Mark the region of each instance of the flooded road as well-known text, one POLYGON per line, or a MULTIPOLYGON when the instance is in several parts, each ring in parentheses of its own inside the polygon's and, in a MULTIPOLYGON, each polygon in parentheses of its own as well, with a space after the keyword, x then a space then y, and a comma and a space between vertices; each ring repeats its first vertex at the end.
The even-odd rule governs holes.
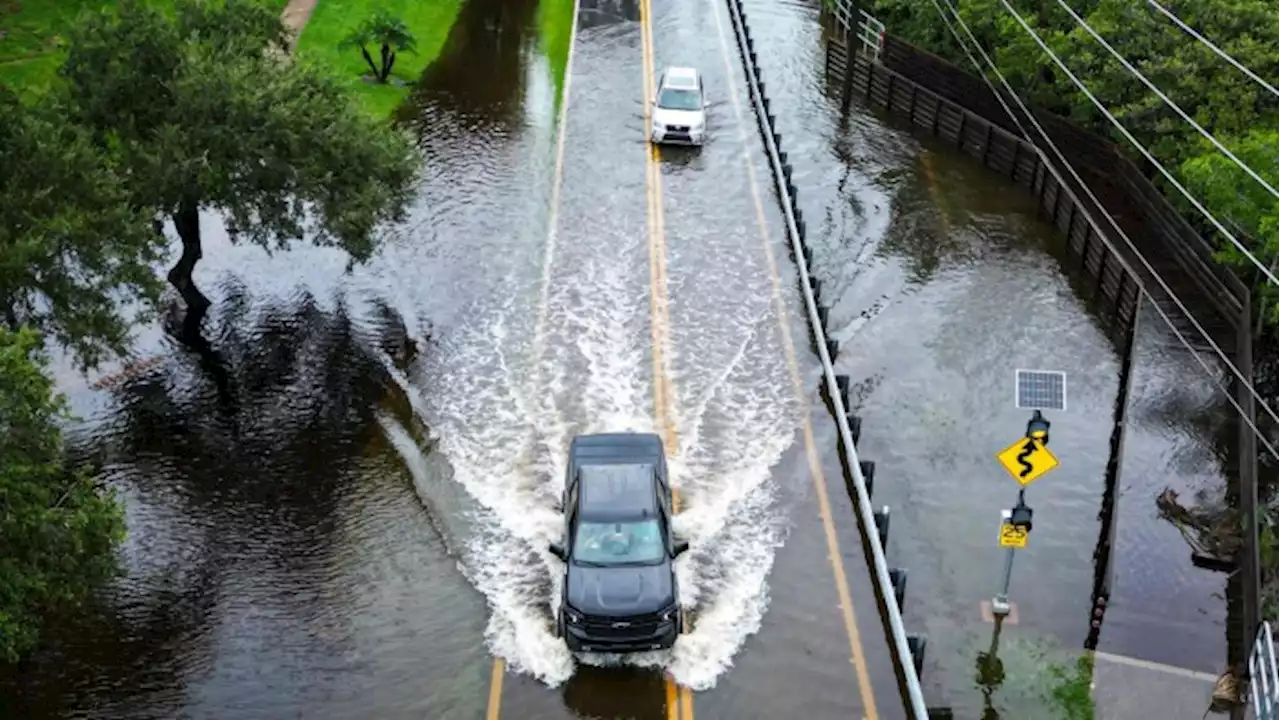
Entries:
MULTIPOLYGON (((223 387, 153 331, 141 338, 143 354, 161 359, 134 377, 96 391, 71 378, 64 384, 83 419, 76 444, 121 490, 129 508, 128 574, 96 609, 58 625, 49 651, 0 685, 0 717, 383 718, 655 718, 680 717, 904 717, 825 408, 777 207, 749 109, 723 0, 582 1, 566 101, 557 108, 555 62, 541 53, 534 1, 471 0, 405 115, 421 135, 426 165, 421 201, 372 262, 345 276, 342 254, 306 248, 273 256, 229 244, 217 218, 205 217, 208 251, 196 277, 217 300, 212 334, 231 371, 223 387), (545 550, 562 522, 556 511, 568 439, 578 432, 657 430, 667 437, 683 508, 675 528, 692 546, 677 566, 693 625, 669 655, 573 659, 549 631, 558 566, 545 550), (712 102, 706 148, 650 155, 643 138, 646 60, 700 68, 712 102), (837 598, 834 557, 849 577, 851 626, 837 598)), ((931 637, 924 678, 931 705, 974 703, 972 659, 985 631, 977 605, 995 589, 997 515, 1014 493, 991 456, 1020 435, 1025 415, 1011 408, 1014 367, 1066 370, 1070 412, 1051 416, 1060 468, 1027 493, 1037 512, 1033 549, 1014 577, 1020 624, 1007 632, 1010 674, 998 702, 1016 710, 1052 648, 1077 646, 1087 627, 1091 561, 1118 367, 1116 351, 1056 265, 1053 241, 1014 192, 974 163, 915 139, 864 113, 843 121, 825 90, 816 6, 758 1, 747 9, 803 200, 820 280, 838 292, 839 369, 853 378, 865 427, 860 452, 878 464, 875 503, 893 506, 889 562, 910 569, 905 621, 931 637)), ((1176 456, 1181 445, 1157 429, 1133 451, 1176 456)))

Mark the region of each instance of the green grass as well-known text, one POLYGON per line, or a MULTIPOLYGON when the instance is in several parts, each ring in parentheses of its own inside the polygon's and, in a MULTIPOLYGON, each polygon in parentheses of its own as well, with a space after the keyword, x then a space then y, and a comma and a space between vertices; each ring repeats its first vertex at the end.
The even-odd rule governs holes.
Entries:
MULTIPOLYGON (((47 90, 57 78, 57 71, 65 56, 65 34, 76 24, 82 13, 113 9, 117 3, 113 0, 0 0, 0 83, 6 83, 25 96, 33 97, 47 90)), ((173 0, 143 0, 153 6, 171 6, 173 0)), ((263 0, 282 10, 288 0, 263 0)))
POLYGON ((1058 716, 1064 720, 1094 720, 1094 705, 1092 695, 1093 661, 1092 654, 1085 654, 1078 657, 1072 666, 1053 665, 1049 667, 1049 674, 1053 682, 1048 695, 1058 711, 1058 716))
POLYGON ((101 0, 0 0, 0 68, 0 80, 24 94, 38 94, 47 88, 54 80, 65 53, 64 34, 75 24, 81 13, 115 6, 113 2, 101 0))
MULTIPOLYGON (((366 82, 361 77, 370 71, 359 52, 353 49, 340 50, 339 46, 351 31, 381 6, 402 19, 416 38, 417 53, 398 55, 392 74, 393 78, 405 83, 415 82, 441 51, 460 8, 462 0, 319 0, 298 44, 297 53, 300 60, 318 64, 331 70, 349 87, 356 102, 375 117, 389 118, 409 93, 408 87, 391 83, 383 85, 366 82)), ((371 47, 370 52, 377 61, 379 48, 371 47)))
POLYGON ((537 15, 537 22, 539 34, 539 47, 544 56, 548 59, 556 89, 557 107, 563 100, 563 89, 572 32, 576 20, 574 12, 575 0, 540 0, 537 15))

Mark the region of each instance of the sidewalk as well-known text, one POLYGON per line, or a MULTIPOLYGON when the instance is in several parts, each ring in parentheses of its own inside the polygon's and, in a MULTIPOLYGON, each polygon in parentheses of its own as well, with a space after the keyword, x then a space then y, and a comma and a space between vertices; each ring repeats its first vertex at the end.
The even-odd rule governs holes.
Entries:
POLYGON ((1144 720, 1148 718, 1164 720, 1202 720, 1210 704, 1216 677, 1206 673, 1106 653, 1098 652, 1094 657, 1093 694, 1096 720, 1144 720))
POLYGON ((281 19, 284 25, 291 31, 293 36, 290 45, 290 49, 296 49, 298 39, 310 18, 318 0, 290 0, 282 13, 281 19))

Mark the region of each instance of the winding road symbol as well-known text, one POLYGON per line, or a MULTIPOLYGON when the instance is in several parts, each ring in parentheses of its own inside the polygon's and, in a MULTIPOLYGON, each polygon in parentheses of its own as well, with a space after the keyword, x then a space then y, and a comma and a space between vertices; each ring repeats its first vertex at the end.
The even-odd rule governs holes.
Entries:
POLYGON ((1060 462, 1043 443, 1029 438, 1022 438, 997 454, 997 459, 1014 480, 1024 487, 1028 485, 1056 468, 1060 462))
POLYGON ((1028 459, 1036 452, 1037 446, 1034 440, 1028 439, 1023 446, 1021 452, 1017 455, 1016 460, 1021 467, 1019 474, 1019 479, 1025 483, 1025 479, 1034 471, 1035 467, 1028 459))

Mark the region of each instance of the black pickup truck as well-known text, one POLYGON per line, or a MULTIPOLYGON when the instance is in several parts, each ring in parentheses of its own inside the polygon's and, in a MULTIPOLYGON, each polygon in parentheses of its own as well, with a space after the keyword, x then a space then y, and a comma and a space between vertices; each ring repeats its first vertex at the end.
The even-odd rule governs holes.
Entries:
POLYGON ((551 552, 565 563, 562 603, 556 616, 556 630, 573 652, 633 652, 671 648, 682 627, 673 559, 688 549, 688 542, 675 540, 671 530, 672 498, 662 440, 655 434, 612 433, 576 436, 571 443, 564 496, 565 529, 563 542, 551 544, 551 552))

